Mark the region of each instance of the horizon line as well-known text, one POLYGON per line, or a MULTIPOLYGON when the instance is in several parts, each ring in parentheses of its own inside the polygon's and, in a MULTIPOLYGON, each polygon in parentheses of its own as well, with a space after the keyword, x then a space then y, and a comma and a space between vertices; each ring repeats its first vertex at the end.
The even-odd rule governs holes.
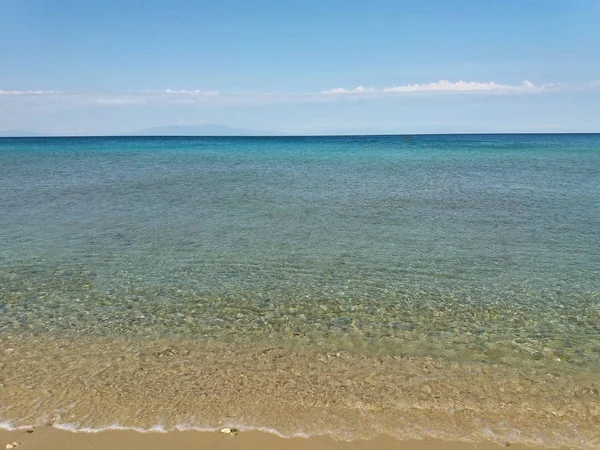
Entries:
POLYGON ((386 133, 364 134, 278 134, 252 135, 199 135, 171 134, 163 135, 141 134, 122 134, 72 135, 68 134, 60 135, 43 134, 16 136, 2 136, 0 133, 0 139, 17 139, 62 138, 290 138, 333 137, 374 137, 397 136, 458 136, 462 135, 466 136, 489 135, 585 135, 600 134, 600 131, 589 132, 583 131, 577 131, 573 132, 565 131, 558 131, 554 132, 456 132, 434 133, 386 133))

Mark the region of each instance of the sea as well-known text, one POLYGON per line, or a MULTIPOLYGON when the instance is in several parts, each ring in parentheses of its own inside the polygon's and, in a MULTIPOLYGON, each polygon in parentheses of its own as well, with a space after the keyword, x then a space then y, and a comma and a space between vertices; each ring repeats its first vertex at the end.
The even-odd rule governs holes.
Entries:
POLYGON ((160 432, 175 429, 216 430, 224 426, 268 431, 284 436, 329 435, 345 441, 386 434, 402 438, 434 438, 591 449, 600 447, 600 134, 492 134, 299 137, 81 137, 0 139, 0 427, 54 426, 84 432, 121 428, 160 432))

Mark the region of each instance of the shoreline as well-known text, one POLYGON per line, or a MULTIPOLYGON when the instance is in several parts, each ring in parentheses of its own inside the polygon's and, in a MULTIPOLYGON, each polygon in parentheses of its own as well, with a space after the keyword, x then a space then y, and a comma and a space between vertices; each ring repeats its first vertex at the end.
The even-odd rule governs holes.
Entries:
MULTIPOLYGON (((87 338, 61 338, 46 336, 0 335, 0 366, 6 369, 0 382, 0 429, 14 428, 23 435, 23 427, 53 425, 54 429, 103 430, 117 423, 128 431, 109 430, 105 433, 176 430, 217 430, 224 427, 237 427, 242 434, 262 432, 279 439, 289 436, 328 436, 337 442, 374 439, 383 434, 398 443, 413 439, 441 439, 445 442, 466 441, 554 448, 563 447, 586 449, 596 448, 600 438, 598 431, 598 373, 551 362, 521 368, 478 363, 462 363, 426 357, 359 356, 344 352, 324 352, 303 348, 264 347, 253 345, 165 340, 134 340, 87 338)), ((169 431, 161 434, 180 433, 189 431, 169 431)), ((104 433, 78 433, 98 436, 104 433)))
POLYGON ((107 430, 96 432, 74 432, 49 426, 35 428, 12 430, 0 430, 0 443, 3 447, 14 442, 19 443, 15 448, 26 450, 56 450, 84 448, 88 450, 114 449, 141 450, 161 450, 168 448, 226 449, 231 450, 241 449, 248 450, 271 450, 285 448, 291 450, 389 450, 393 449, 404 450, 499 450, 510 446, 514 450, 531 450, 547 448, 542 446, 529 446, 507 443, 503 445, 488 441, 474 442, 447 441, 438 439, 408 440, 399 440, 393 437, 382 435, 368 440, 337 441, 328 436, 300 437, 283 438, 272 433, 257 431, 243 431, 234 437, 217 431, 195 431, 141 432, 130 430, 107 430))

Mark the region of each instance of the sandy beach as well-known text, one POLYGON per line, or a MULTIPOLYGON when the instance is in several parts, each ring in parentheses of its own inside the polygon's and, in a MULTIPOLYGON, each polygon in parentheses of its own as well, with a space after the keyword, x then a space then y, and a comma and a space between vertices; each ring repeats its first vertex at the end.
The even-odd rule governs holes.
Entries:
MULTIPOLYGON (((5 337, 0 340, 3 351, 0 362, 3 369, 0 405, 4 405, 2 420, 20 429, 27 426, 43 426, 32 434, 20 434, 32 442, 57 442, 66 439, 94 444, 115 435, 120 439, 149 440, 149 446, 164 439, 196 439, 185 433, 139 435, 135 433, 63 434, 42 425, 51 423, 56 429, 65 424, 81 428, 103 429, 117 422, 126 428, 150 429, 159 423, 165 430, 177 429, 182 425, 192 428, 211 429, 226 427, 275 429, 285 436, 303 435, 312 436, 328 435, 339 441, 356 441, 387 435, 399 441, 428 438, 472 442, 493 441, 497 444, 564 446, 592 449, 598 441, 596 388, 597 379, 592 372, 569 372, 546 364, 526 370, 480 364, 459 364, 431 358, 358 356, 343 352, 316 352, 303 349, 236 346, 205 342, 202 346, 184 341, 141 341, 84 339, 56 339, 15 336, 5 337), (48 438, 37 441, 43 432, 48 438)), ((232 444, 221 435, 197 434, 216 446, 232 444)), ((232 439, 242 443, 256 433, 244 433, 232 439)), ((320 448, 330 448, 334 441, 319 441, 320 448)), ((277 439, 267 434, 265 438, 277 448, 277 439)), ((300 439, 297 448, 306 448, 308 440, 300 439)), ((18 437, 6 437, 6 443, 22 440, 18 437)))
MULTIPOLYGON (((23 450, 53 450, 76 449, 99 450, 103 449, 122 450, 162 450, 166 448, 188 449, 241 450, 273 450, 278 449, 301 450, 384 450, 389 449, 410 450, 492 450, 505 448, 505 446, 489 442, 475 443, 455 442, 436 440, 412 440, 400 441, 393 438, 384 436, 368 440, 348 441, 336 441, 328 437, 300 438, 282 438, 272 434, 260 432, 242 432, 235 437, 217 432, 175 431, 164 433, 141 433, 133 431, 107 431, 96 433, 75 433, 48 427, 34 428, 30 434, 26 430, 0 431, 0 442, 3 447, 14 442, 21 443, 16 447, 23 450)), ((509 445, 513 449, 532 450, 536 448, 517 445, 509 445)))

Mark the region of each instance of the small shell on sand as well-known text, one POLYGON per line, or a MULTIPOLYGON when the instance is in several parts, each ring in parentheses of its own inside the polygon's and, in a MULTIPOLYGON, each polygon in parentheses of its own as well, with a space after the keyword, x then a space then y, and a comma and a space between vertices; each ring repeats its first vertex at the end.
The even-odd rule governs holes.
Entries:
POLYGON ((222 428, 220 431, 223 433, 232 435, 233 436, 237 435, 238 434, 238 430, 234 428, 222 428))

